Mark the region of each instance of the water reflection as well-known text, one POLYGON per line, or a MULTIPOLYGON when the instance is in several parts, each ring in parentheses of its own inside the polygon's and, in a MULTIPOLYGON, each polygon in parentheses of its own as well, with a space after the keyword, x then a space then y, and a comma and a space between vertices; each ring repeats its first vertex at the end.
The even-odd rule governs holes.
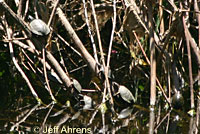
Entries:
POLYGON ((92 94, 82 95, 79 102, 67 100, 66 103, 61 104, 59 103, 51 103, 47 105, 43 104, 38 104, 32 105, 31 97, 24 97, 22 103, 17 102, 13 102, 12 106, 7 109, 1 109, 1 113, 0 130, 3 133, 17 132, 40 133, 67 133, 65 132, 74 133, 97 133, 136 134, 134 133, 142 134, 151 133, 149 134, 158 133, 156 134, 165 133, 186 133, 184 132, 193 133, 198 133, 198 128, 196 128, 197 118, 189 116, 185 111, 185 109, 178 110, 176 109, 171 109, 167 110, 162 108, 162 105, 160 105, 160 110, 156 109, 150 109, 147 104, 149 103, 140 105, 134 104, 127 104, 124 102, 120 104, 114 106, 115 111, 113 113, 109 102, 101 103, 93 93, 92 94))
POLYGON ((118 133, 122 134, 137 133, 171 133, 183 133, 187 131, 190 133, 196 131, 195 125, 196 121, 194 118, 189 118, 189 116, 181 111, 176 110, 172 110, 160 113, 160 116, 155 109, 149 111, 149 108, 142 107, 137 105, 130 106, 125 108, 116 108, 115 114, 108 110, 103 114, 99 108, 101 105, 97 105, 92 109, 87 110, 82 107, 78 109, 71 106, 67 106, 55 104, 46 105, 46 106, 38 104, 34 106, 28 105, 17 112, 18 111, 9 111, 9 115, 15 113, 15 116, 12 116, 12 118, 5 114, 6 117, 9 117, 10 120, 6 119, 2 119, 3 115, 1 113, 1 122, 3 123, 3 127, 1 127, 1 131, 6 132, 27 132, 31 133, 35 132, 46 133, 75 133, 118 133), (160 120, 155 120, 159 116, 160 120))

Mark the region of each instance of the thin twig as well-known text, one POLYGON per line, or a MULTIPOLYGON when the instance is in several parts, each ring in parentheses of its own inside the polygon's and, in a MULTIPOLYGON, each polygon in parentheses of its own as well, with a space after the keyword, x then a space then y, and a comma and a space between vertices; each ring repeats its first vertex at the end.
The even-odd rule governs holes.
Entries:
MULTIPOLYGON (((189 81, 190 85, 190 91, 191 105, 191 109, 194 109, 195 108, 194 101, 194 97, 193 84, 192 69, 191 54, 190 50, 190 46, 189 42, 188 35, 186 32, 186 30, 184 30, 185 32, 186 42, 188 55, 188 59, 189 73, 189 77, 190 83, 189 81)), ((184 29, 187 27, 185 22, 185 18, 183 15, 183 23, 184 29)))
POLYGON ((110 60, 111 53, 112 49, 112 44, 115 30, 116 24, 116 15, 117 17, 116 12, 116 0, 113 0, 113 8, 114 14, 113 21, 113 25, 110 39, 109 48, 107 60, 107 68, 109 68, 110 60))
POLYGON ((23 17, 23 21, 24 20, 28 12, 29 6, 29 0, 26 0, 26 5, 23 17))
POLYGON ((54 106, 54 104, 53 103, 49 104, 52 106, 50 107, 48 113, 46 115, 42 124, 42 126, 40 130, 41 130, 41 132, 44 130, 46 121, 47 121, 47 117, 48 118, 50 113, 52 110, 54 106))
POLYGON ((54 3, 54 7, 50 16, 47 26, 50 27, 51 23, 55 13, 57 7, 59 2, 59 0, 58 0, 54 3))
MULTIPOLYGON (((32 48, 19 41, 15 40, 13 40, 13 44, 14 43, 18 45, 25 50, 27 50, 33 54, 36 54, 38 59, 42 64, 46 64, 46 68, 50 71, 51 71, 51 74, 55 74, 55 77, 58 78, 59 83, 62 83, 59 77, 52 68, 47 62, 44 62, 44 60, 38 56, 39 55, 35 52, 38 50, 35 50, 32 48)), ((41 70, 40 71, 38 67, 37 70, 42 74, 43 74, 41 70)))
POLYGON ((171 112, 171 110, 169 111, 168 112, 162 119, 155 128, 154 131, 156 131, 161 125, 165 120, 168 116, 169 118, 169 116, 171 112))
POLYGON ((56 44, 60 57, 61 62, 60 60, 61 65, 64 67, 64 68, 67 75, 69 76, 68 70, 67 69, 65 65, 65 61, 60 50, 60 45, 57 40, 56 38, 56 44))
POLYGON ((38 106, 39 108, 40 104, 38 104, 34 106, 22 119, 18 122, 13 125, 10 129, 10 131, 15 131, 13 130, 21 124, 21 123, 25 122, 25 121, 37 108, 38 106))
MULTIPOLYGON (((30 39, 33 43, 33 44, 38 46, 38 48, 42 46, 41 42, 36 38, 33 37, 31 32, 30 28, 27 23, 23 21, 21 17, 17 16, 7 4, 2 0, 0 2, 0 5, 13 17, 18 24, 22 26, 23 30, 25 30, 25 31, 30 39)), ((67 87, 71 87, 71 81, 70 79, 65 73, 58 62, 53 55, 49 52, 47 52, 47 58, 56 70, 61 79, 66 86, 67 87)), ((95 73, 95 67, 96 65, 94 60, 91 56, 90 58, 87 54, 84 54, 88 56, 87 58, 86 59, 88 58, 88 61, 92 67, 91 67, 95 73)), ((87 50, 83 47, 85 46, 81 46, 80 50, 84 49, 87 50)), ((78 43, 81 40, 77 40, 78 43)), ((74 35, 73 32, 72 35, 74 35)), ((58 12, 58 9, 57 10, 58 12)))
POLYGON ((34 10, 35 18, 38 19, 39 19, 37 10, 38 2, 37 4, 38 0, 34 0, 34 6, 33 4, 34 8, 33 6, 34 10))
MULTIPOLYGON (((54 97, 52 92, 50 86, 47 74, 46 68, 46 64, 43 64, 44 74, 45 80, 47 85, 47 89, 53 101, 56 102, 56 101, 55 97, 54 97)), ((57 0, 54 5, 54 8, 53 9, 49 20, 47 26, 50 27, 51 22, 55 13, 57 6, 59 2, 59 0, 57 0)), ((45 54, 46 48, 50 43, 49 43, 51 39, 52 33, 52 31, 49 35, 48 40, 48 42, 46 46, 42 48, 42 54, 44 62, 46 62, 45 54)))
MULTIPOLYGON (((114 102, 112 96, 110 88, 110 84, 108 78, 108 66, 107 68, 105 64, 105 60, 104 58, 102 45, 101 40, 100 33, 97 20, 96 14, 94 6, 93 0, 90 0, 92 9, 93 16, 94 18, 95 24, 97 35, 99 47, 101 56, 101 61, 103 65, 105 78, 106 82, 106 87, 108 87, 104 89, 106 90, 107 88, 110 96, 110 100, 112 107, 114 106, 114 102)), ((105 98, 106 94, 105 93, 102 100, 103 104, 105 102, 105 98)), ((103 92, 106 93, 106 91, 103 92)))
POLYGON ((17 16, 12 10, 4 1, 5 0, 0 0, 0 4, 5 10, 6 11, 9 13, 10 13, 11 16, 15 19, 17 23, 19 23, 26 32, 26 34, 27 32, 29 36, 30 36, 31 38, 32 34, 28 25, 26 25, 28 24, 24 22, 21 17, 17 16))
MULTIPOLYGON (((199 133, 198 132, 199 123, 200 109, 200 100, 198 97, 197 102, 197 108, 196 112, 197 110, 196 115, 196 127, 195 134, 199 133)), ((198 46, 200 49, 200 15, 197 13, 196 13, 196 17, 198 22, 198 43, 199 41, 198 46)), ((199 12, 199 7, 197 1, 198 0, 194 0, 194 9, 196 11, 194 12, 199 12)), ((198 90, 198 94, 200 94, 200 66, 198 69, 198 78, 199 76, 198 81, 198 85, 199 89, 198 90)), ((194 81, 195 83, 195 80, 194 81)))
POLYGON ((88 16, 86 3, 85 0, 83 0, 84 8, 85 15, 87 27, 88 27, 88 31, 91 41, 93 48, 94 57, 97 63, 99 63, 97 53, 96 45, 94 41, 93 34, 92 36, 91 28, 89 22, 88 16))
MULTIPOLYGON (((199 46, 200 49, 200 15, 196 13, 196 17, 198 22, 198 38, 199 42, 198 40, 199 44, 198 46, 199 46)), ((197 0, 194 0, 194 10, 197 12, 199 12, 199 8, 198 5, 197 0)))
MULTIPOLYGON (((164 31, 164 20, 163 17, 164 19, 163 14, 163 8, 160 6, 159 7, 159 12, 160 26, 160 35, 163 35, 164 31)), ((163 5, 162 4, 163 0, 159 0, 159 5, 163 5)))
MULTIPOLYGON (((134 35, 136 39, 137 43, 138 43, 141 50, 148 64, 151 65, 150 61, 147 56, 138 38, 135 32, 133 32, 134 35)), ((156 76, 156 81, 158 84, 158 85, 162 92, 165 98, 169 105, 170 104, 171 104, 166 94, 159 81, 157 77, 156 76)))
POLYGON ((20 0, 18 7, 18 8, 17 12, 18 16, 22 16, 22 12, 23 6, 24 4, 22 3, 26 2, 24 0, 20 0))
MULTIPOLYGON (((12 43, 13 42, 9 41, 9 45, 10 53, 12 60, 17 69, 25 80, 33 95, 38 102, 39 103, 41 103, 42 102, 35 91, 30 82, 28 78, 21 68, 18 64, 14 56, 14 52, 13 48, 12 43)), ((11 40, 11 37, 12 31, 7 25, 7 32, 8 40, 11 40)))
MULTIPOLYGON (((56 100, 51 90, 48 78, 46 68, 46 64, 43 64, 44 74, 45 80, 47 85, 47 89, 50 95, 52 100, 55 102, 56 102, 56 100)), ((44 63, 45 61, 46 63, 45 53, 45 49, 44 47, 42 51, 44 52, 42 52, 43 56, 44 63)))
POLYGON ((200 98, 198 97, 197 96, 198 100, 197 98, 197 104, 196 117, 196 127, 195 134, 198 134, 198 129, 199 131, 198 127, 199 129, 199 122, 200 108, 200 98))
POLYGON ((83 56, 74 48, 61 36, 57 33, 55 33, 60 40, 64 43, 71 49, 78 55, 81 57, 83 56))
POLYGON ((92 9, 92 12, 94 19, 96 30, 98 41, 98 43, 100 51, 101 57, 101 61, 103 65, 103 66, 105 70, 105 59, 104 58, 102 45, 101 40, 100 33, 97 20, 96 14, 94 6, 93 0, 90 0, 92 9))
POLYGON ((85 60, 92 71, 93 72, 96 74, 98 74, 99 70, 97 68, 96 62, 86 49, 81 41, 77 35, 74 30, 65 16, 65 15, 62 10, 58 7, 57 9, 57 13, 59 18, 67 31, 68 32, 70 36, 73 40, 74 41, 76 46, 81 54, 84 60, 85 60))

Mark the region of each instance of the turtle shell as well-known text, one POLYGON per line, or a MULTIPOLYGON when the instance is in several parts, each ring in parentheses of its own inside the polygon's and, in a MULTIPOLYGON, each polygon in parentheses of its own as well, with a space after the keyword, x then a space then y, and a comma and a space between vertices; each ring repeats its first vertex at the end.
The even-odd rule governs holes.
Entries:
POLYGON ((177 109, 181 109, 183 107, 184 103, 184 99, 181 93, 179 92, 181 91, 176 91, 178 92, 174 94, 172 98, 172 104, 173 108, 177 109))
POLYGON ((122 85, 119 86, 119 91, 120 95, 124 101, 129 102, 127 103, 135 102, 135 99, 132 94, 129 90, 129 89, 122 85))
POLYGON ((35 19, 31 21, 30 26, 32 32, 37 35, 41 36, 48 35, 50 33, 50 29, 49 28, 46 24, 46 23, 39 19, 35 19))
POLYGON ((82 88, 79 82, 75 79, 73 79, 73 84, 75 88, 78 92, 81 92, 82 88))

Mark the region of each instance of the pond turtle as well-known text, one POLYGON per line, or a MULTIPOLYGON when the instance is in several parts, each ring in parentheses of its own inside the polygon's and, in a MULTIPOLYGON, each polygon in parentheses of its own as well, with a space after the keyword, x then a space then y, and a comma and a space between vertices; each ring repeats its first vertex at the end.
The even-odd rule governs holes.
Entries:
POLYGON ((82 87, 79 82, 75 79, 72 80, 74 88, 80 93, 82 89, 82 87))
POLYGON ((172 104, 173 108, 177 109, 181 109, 184 103, 184 99, 180 91, 178 91, 173 95, 172 100, 172 104))
POLYGON ((30 28, 32 33, 36 34, 34 35, 43 36, 48 35, 50 33, 50 29, 45 22, 40 19, 33 19, 30 23, 30 28))
POLYGON ((119 90, 118 91, 123 100, 129 103, 135 102, 135 99, 132 94, 129 90, 129 89, 122 85, 119 85, 119 90))

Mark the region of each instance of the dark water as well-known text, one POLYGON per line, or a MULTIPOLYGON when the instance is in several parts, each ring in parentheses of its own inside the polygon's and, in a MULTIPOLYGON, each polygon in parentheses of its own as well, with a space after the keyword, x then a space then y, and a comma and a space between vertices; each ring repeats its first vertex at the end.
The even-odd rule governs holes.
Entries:
MULTIPOLYGON (((31 133, 29 134, 38 133, 47 133, 51 134, 60 133, 72 133, 76 134, 81 133, 103 133, 110 134, 108 133, 125 134, 147 134, 150 130, 154 133, 161 134, 169 133, 170 134, 182 134, 195 132, 196 126, 196 114, 193 118, 189 116, 188 112, 190 108, 190 102, 188 94, 184 95, 184 104, 180 110, 173 110, 168 106, 162 95, 158 97, 154 112, 150 111, 149 104, 149 93, 148 82, 141 80, 138 84, 140 88, 135 96, 137 96, 137 101, 133 104, 128 104, 114 95, 114 107, 111 106, 109 99, 102 105, 102 92, 83 92, 77 99, 77 95, 64 91, 62 86, 51 85, 58 101, 56 104, 52 104, 48 93, 44 87, 34 79, 32 83, 39 96, 44 103, 39 105, 35 99, 24 81, 19 74, 17 74, 9 64, 2 64, 0 68, 5 71, 0 77, 0 134, 9 133, 13 134, 18 133, 22 134, 31 133), (92 105, 90 102, 92 99, 92 105)), ((134 82, 132 78, 128 79, 123 77, 124 73, 120 72, 116 78, 124 78, 122 79, 116 79, 116 81, 129 81, 123 83, 130 85, 134 82)), ((84 78, 80 80, 83 87, 87 87, 88 80, 84 78)), ((134 92, 137 91, 134 86, 129 86, 130 90, 132 87, 134 92)), ((26 72, 28 76, 32 75, 26 72)), ((90 87, 92 90, 94 87, 90 87)))
MULTIPOLYGON (((164 106, 160 105, 152 112, 149 111, 148 104, 137 104, 131 105, 125 104, 119 104, 114 106, 115 111, 112 111, 108 100, 102 109, 100 101, 94 99, 93 106, 87 109, 85 106, 84 102, 72 101, 68 100, 65 104, 59 104, 61 103, 53 104, 49 103, 48 105, 42 104, 37 104, 33 97, 24 95, 25 96, 19 95, 11 102, 7 101, 7 105, 1 104, 0 123, 0 129, 1 133, 53 133, 76 133, 74 134, 83 133, 104 133, 131 134, 144 134, 149 133, 150 126, 152 125, 150 120, 153 113, 154 118, 153 123, 154 127, 153 128, 154 133, 163 134, 161 133, 180 134, 189 133, 195 130, 196 117, 193 118, 188 116, 188 115, 184 110, 172 110, 170 109, 164 110, 164 106)), ((97 94, 92 97, 97 98, 97 94)))

